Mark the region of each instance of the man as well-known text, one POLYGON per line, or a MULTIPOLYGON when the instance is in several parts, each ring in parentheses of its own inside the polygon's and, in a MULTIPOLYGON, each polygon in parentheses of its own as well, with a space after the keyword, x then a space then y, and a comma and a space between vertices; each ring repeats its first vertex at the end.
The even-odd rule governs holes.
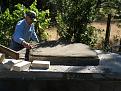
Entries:
MULTIPOLYGON (((27 59, 26 59, 27 51, 28 53, 29 49, 31 49, 33 46, 29 43, 31 39, 37 42, 39 42, 39 41, 35 32, 34 24, 33 23, 36 19, 36 14, 34 11, 30 11, 25 14, 25 19, 19 21, 16 26, 15 29, 15 31, 12 37, 11 43, 10 44, 10 48, 16 51, 18 51, 24 48, 28 49, 26 50, 25 59, 26 61, 29 61, 28 57, 27 59)), ((12 83, 16 86, 15 88, 17 88, 17 89, 22 91, 26 89, 27 89, 27 87, 29 84, 23 81, 21 82, 16 81, 12 83), (22 86, 20 85, 21 83, 22 85, 22 86)), ((8 83, 7 84, 11 86, 10 84, 12 84, 10 83, 12 82, 8 83)))
POLYGON ((36 13, 34 11, 30 11, 25 14, 25 19, 19 21, 16 26, 15 29, 15 31, 12 37, 11 43, 10 44, 10 48, 16 51, 18 51, 24 48, 29 49, 31 49, 33 47, 29 42, 31 39, 37 42, 39 42, 39 41, 35 32, 34 24, 33 23, 36 19, 36 13))

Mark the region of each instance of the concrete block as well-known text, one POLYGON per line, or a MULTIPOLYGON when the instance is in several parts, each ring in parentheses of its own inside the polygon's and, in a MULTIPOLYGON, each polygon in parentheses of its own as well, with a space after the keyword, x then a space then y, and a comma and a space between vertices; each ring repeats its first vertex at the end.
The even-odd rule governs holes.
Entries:
POLYGON ((20 60, 10 59, 4 59, 3 63, 2 61, 3 66, 7 69, 11 69, 13 66, 14 65, 18 63, 23 61, 24 60, 20 60))
POLYGON ((5 58, 5 54, 0 53, 0 63, 2 63, 2 62, 5 58))
POLYGON ((12 67, 12 70, 17 71, 25 71, 29 70, 30 65, 31 67, 31 62, 25 61, 21 61, 23 62, 20 62, 16 64, 12 67))
POLYGON ((32 68, 37 68, 44 69, 48 69, 50 65, 50 61, 46 61, 34 60, 32 63, 32 68))

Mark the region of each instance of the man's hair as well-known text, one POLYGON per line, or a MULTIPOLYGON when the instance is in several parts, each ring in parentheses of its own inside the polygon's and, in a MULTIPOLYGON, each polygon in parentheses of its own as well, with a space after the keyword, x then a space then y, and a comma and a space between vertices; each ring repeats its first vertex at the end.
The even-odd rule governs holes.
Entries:
POLYGON ((35 19, 36 17, 36 13, 33 11, 29 11, 27 12, 26 12, 25 16, 29 16, 30 18, 35 19))

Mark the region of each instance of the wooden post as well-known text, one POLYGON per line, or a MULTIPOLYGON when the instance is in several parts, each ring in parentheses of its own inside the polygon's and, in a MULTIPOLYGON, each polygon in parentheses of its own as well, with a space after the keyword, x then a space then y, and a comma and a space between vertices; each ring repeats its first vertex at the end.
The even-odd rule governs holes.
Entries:
POLYGON ((30 49, 26 49, 25 57, 25 61, 29 61, 29 59, 30 49))
MULTIPOLYGON (((121 47, 120 46, 118 52, 121 52, 121 47)), ((121 45, 121 38, 120 39, 120 45, 121 45)))
POLYGON ((110 32, 110 28, 111 18, 111 14, 108 14, 108 18, 107 23, 106 33, 105 38, 104 47, 107 48, 109 44, 110 32))

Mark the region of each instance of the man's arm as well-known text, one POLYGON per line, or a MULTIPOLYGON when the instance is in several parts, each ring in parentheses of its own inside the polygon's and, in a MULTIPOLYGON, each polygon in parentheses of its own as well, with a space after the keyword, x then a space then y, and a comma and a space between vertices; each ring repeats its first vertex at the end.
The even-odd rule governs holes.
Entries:
POLYGON ((33 29, 32 36, 31 35, 32 40, 37 41, 35 42, 39 42, 39 40, 35 31, 34 25, 33 27, 32 25, 33 29))
POLYGON ((20 44, 22 44, 23 41, 26 41, 22 38, 23 36, 24 25, 21 23, 17 23, 13 37, 14 41, 20 44))

